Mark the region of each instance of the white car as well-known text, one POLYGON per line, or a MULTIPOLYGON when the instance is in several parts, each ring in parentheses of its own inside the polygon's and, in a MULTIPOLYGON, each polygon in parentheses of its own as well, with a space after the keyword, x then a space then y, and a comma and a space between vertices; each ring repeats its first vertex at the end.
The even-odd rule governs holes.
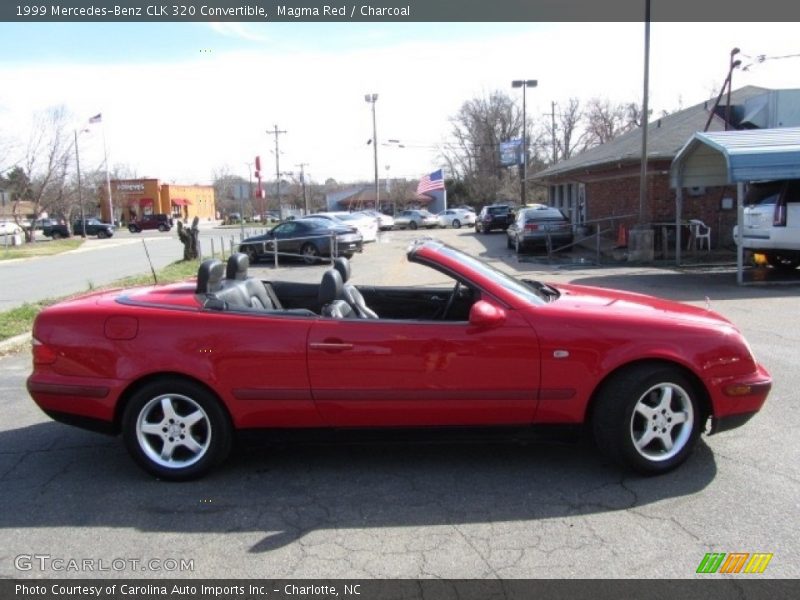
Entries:
POLYGON ((437 214, 441 228, 442 227, 451 227, 457 229, 464 225, 472 227, 475 223, 476 217, 475 213, 466 209, 448 209, 437 214))
POLYGON ((0 221, 0 236, 22 234, 23 231, 22 228, 13 221, 0 221))
MULTIPOLYGON (((763 254, 769 264, 776 268, 790 270, 797 268, 800 263, 800 180, 786 180, 754 183, 750 184, 745 201, 743 220, 742 239, 743 248, 755 253, 763 254)), ((738 244, 738 226, 733 231, 734 239, 738 244)))
POLYGON ((376 210, 365 210, 364 213, 374 217, 378 222, 379 230, 391 230, 394 226, 394 218, 391 216, 380 212, 376 210))
POLYGON ((352 212, 338 211, 336 212, 323 212, 309 215, 315 217, 328 218, 332 220, 337 220, 357 229, 361 233, 364 243, 377 241, 378 224, 377 219, 369 215, 359 212, 352 212))

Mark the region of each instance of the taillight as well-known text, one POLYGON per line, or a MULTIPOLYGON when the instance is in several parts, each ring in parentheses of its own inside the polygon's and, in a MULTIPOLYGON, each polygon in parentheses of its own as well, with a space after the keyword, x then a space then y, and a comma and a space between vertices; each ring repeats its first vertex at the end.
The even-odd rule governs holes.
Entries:
POLYGON ((53 364, 57 358, 57 352, 51 347, 35 338, 32 338, 32 347, 33 361, 34 365, 44 365, 53 364))
POLYGON ((527 231, 536 231, 539 229, 539 225, 535 223, 528 223, 530 224, 526 224, 524 229, 527 231))
POLYGON ((787 218, 786 211, 786 206, 785 202, 779 199, 776 203, 775 206, 773 218, 773 226, 780 226, 785 227, 787 218))

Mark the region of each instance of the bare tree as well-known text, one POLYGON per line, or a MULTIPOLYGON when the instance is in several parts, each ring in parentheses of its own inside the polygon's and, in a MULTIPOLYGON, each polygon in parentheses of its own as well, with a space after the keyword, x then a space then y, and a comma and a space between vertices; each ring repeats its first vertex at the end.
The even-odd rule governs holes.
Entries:
MULTIPOLYGON (((35 115, 31 133, 24 151, 24 157, 6 176, 6 185, 11 196, 12 212, 18 224, 24 217, 21 207, 21 202, 30 202, 34 219, 46 210, 50 211, 64 202, 67 191, 65 187, 74 149, 68 126, 70 117, 64 107, 56 107, 35 115)), ((34 231, 31 227, 31 242, 34 237, 34 231)))
POLYGON ((560 160, 565 160, 570 158, 576 150, 582 150, 585 146, 586 133, 581 128, 581 124, 584 116, 579 98, 571 97, 567 102, 560 105, 562 109, 556 116, 556 153, 560 160))
POLYGON ((608 99, 594 98, 589 101, 586 116, 586 127, 587 133, 586 146, 590 147, 606 143, 626 132, 641 126, 642 122, 642 113, 641 108, 636 102, 612 104, 608 99))
POLYGON ((455 117, 451 118, 452 129, 450 142, 446 144, 442 152, 450 172, 461 182, 469 201, 477 203, 490 202, 514 192, 514 184, 508 180, 517 177, 499 163, 499 143, 521 137, 522 127, 522 114, 514 102, 505 92, 495 91, 487 97, 475 98, 464 103, 455 117))

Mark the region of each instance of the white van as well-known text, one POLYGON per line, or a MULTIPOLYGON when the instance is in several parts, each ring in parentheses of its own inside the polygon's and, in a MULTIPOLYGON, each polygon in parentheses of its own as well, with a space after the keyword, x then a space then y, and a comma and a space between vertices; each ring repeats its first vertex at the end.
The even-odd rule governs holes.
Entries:
MULTIPOLYGON (((763 254, 772 267, 783 269, 795 269, 800 263, 800 180, 794 180, 759 182, 749 184, 745 200, 742 237, 743 248, 750 251, 763 254)), ((738 243, 738 227, 734 227, 734 239, 738 243)))

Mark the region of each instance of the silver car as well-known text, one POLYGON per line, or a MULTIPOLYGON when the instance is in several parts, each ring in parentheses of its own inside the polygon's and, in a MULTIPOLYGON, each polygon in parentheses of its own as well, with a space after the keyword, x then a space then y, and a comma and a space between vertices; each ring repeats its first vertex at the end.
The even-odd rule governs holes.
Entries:
POLYGON ((395 217, 395 228, 404 229, 408 228, 414 230, 420 228, 435 228, 439 227, 439 218, 425 209, 415 209, 411 210, 405 210, 395 217))
POLYGON ((571 244, 574 238, 571 224, 569 220, 560 209, 544 205, 537 205, 533 207, 524 208, 517 213, 516 218, 509 226, 507 230, 507 245, 518 253, 522 253, 527 250, 537 246, 548 250, 571 244))

